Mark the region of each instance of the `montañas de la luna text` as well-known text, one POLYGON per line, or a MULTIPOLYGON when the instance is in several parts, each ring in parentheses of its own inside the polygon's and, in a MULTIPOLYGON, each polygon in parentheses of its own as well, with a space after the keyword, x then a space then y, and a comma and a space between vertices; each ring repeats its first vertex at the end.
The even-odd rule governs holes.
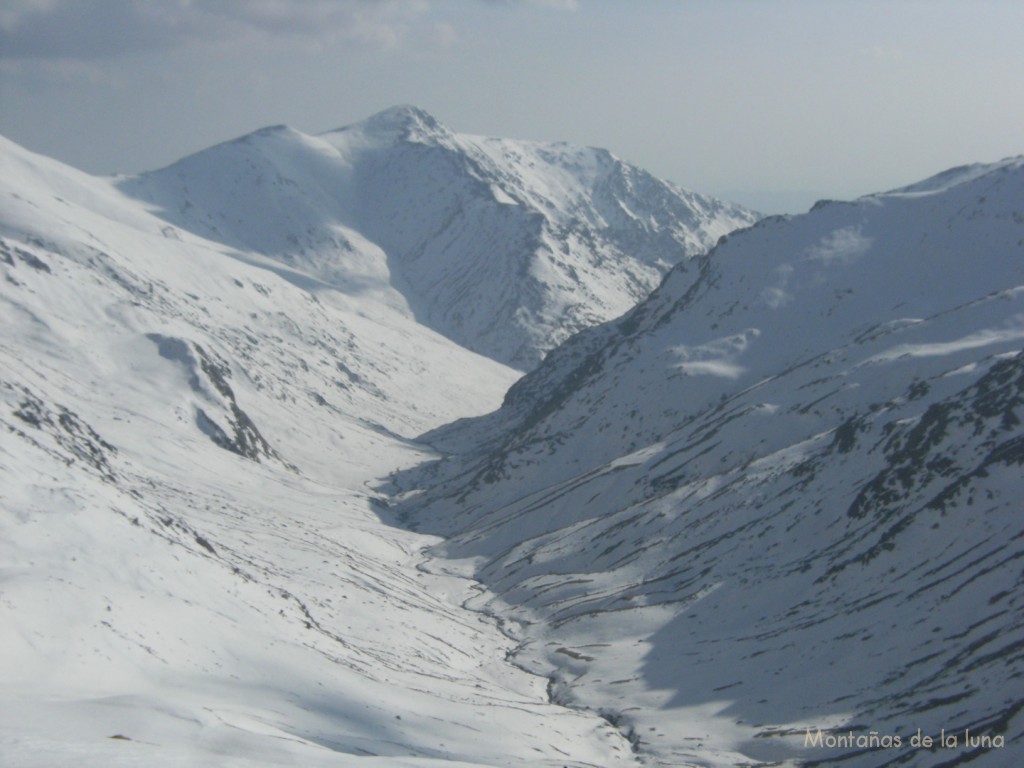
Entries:
POLYGON ((897 748, 908 746, 915 748, 956 748, 961 747, 997 749, 1005 746, 1005 738, 1003 734, 972 734, 969 729, 965 729, 962 734, 955 732, 947 733, 943 728, 938 736, 923 734, 920 729, 909 737, 896 734, 882 734, 876 731, 866 733, 856 733, 852 731, 842 734, 807 728, 805 732, 804 747, 814 747, 836 749, 850 748, 861 749, 874 749, 897 748))

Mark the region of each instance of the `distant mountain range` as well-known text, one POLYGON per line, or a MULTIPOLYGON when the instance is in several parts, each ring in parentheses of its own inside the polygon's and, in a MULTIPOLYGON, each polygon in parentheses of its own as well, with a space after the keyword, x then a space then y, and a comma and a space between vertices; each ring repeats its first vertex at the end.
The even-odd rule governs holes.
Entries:
POLYGON ((729 231, 752 224, 758 216, 743 208, 683 190, 615 157, 607 150, 456 134, 425 112, 409 106, 390 109, 355 125, 311 137, 283 126, 268 128, 199 153, 162 170, 121 181, 122 190, 156 206, 159 215, 181 228, 211 240, 270 256, 343 290, 379 290, 382 284, 397 289, 417 320, 465 347, 522 370, 534 368, 546 352, 579 330, 617 316, 648 295, 672 265, 703 252, 729 231))

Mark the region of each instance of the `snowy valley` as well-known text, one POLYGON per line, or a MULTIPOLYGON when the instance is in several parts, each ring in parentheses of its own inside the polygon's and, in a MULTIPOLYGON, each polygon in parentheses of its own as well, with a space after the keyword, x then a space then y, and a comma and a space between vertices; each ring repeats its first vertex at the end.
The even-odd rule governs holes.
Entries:
POLYGON ((445 537, 433 550, 436 572, 472 574, 490 589, 473 604, 506 617, 521 642, 516 661, 551 677, 555 700, 611 712, 651 765, 841 764, 846 766, 1016 764, 1022 753, 1024 609, 1022 605, 1024 388, 1024 160, 954 170, 905 189, 845 203, 822 203, 805 216, 769 219, 729 237, 704 258, 678 266, 648 300, 617 320, 577 335, 511 388, 500 411, 443 428, 425 438, 452 458, 397 477, 398 513, 418 530, 445 537), (959 734, 959 745, 928 749, 910 743, 918 728, 937 743, 942 733, 959 734), (967 732, 985 735, 984 743, 965 743, 967 732))
POLYGON ((10 766, 524 766, 1011 765, 1024 758, 1022 394, 1024 390, 1024 160, 957 169, 908 188, 757 222, 757 214, 662 182, 600 149, 459 135, 415 107, 397 107, 350 127, 312 137, 282 126, 262 130, 138 177, 94 178, 0 139, 0 260, 4 333, 0 345, 0 753, 10 766), (902 748, 807 747, 807 732, 900 735, 902 748), (911 748, 914 729, 1000 736, 998 747, 911 748))

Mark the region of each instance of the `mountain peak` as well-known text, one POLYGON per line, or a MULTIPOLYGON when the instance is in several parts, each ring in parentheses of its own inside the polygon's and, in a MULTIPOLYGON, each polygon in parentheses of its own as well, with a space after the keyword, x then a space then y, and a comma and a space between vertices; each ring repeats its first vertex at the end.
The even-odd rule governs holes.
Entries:
POLYGON ((438 121, 428 112, 414 105, 408 104, 400 104, 385 109, 367 118, 367 122, 392 122, 403 125, 413 121, 423 122, 434 126, 439 125, 438 121))
POLYGON ((750 213, 678 192, 655 179, 620 165, 607 150, 472 136, 451 131, 423 109, 407 105, 392 107, 365 120, 315 137, 270 127, 248 137, 245 144, 176 167, 169 173, 121 185, 170 214, 174 225, 230 245, 285 261, 334 286, 367 279, 385 291, 399 291, 420 320, 462 345, 523 370, 534 367, 547 351, 573 332, 621 314, 652 290, 671 265, 708 249, 722 234, 755 221, 750 213))
POLYGON ((377 134, 392 135, 405 140, 414 140, 449 135, 451 131, 430 114, 424 110, 415 106, 406 104, 394 106, 377 113, 363 121, 332 132, 331 133, 355 129, 360 129, 377 134))

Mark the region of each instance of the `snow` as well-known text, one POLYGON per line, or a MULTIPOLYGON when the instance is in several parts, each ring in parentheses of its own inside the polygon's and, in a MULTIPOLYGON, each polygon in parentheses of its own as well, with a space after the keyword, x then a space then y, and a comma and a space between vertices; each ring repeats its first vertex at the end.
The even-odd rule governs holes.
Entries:
MULTIPOLYGON (((603 719, 550 703, 545 680, 504 661, 513 644, 495 620, 461 606, 481 589, 474 581, 422 571, 423 550, 439 540, 390 526, 375 479, 434 455, 414 435, 458 417, 492 409, 519 373, 464 349, 414 321, 384 267, 362 243, 332 282, 223 239, 209 239, 158 216, 121 191, 124 181, 91 178, 5 142, 0 155, 2 314, 0 404, 0 615, 0 749, 6 765, 38 765, 597 766, 634 764, 626 738, 603 719)), ((295 134, 276 128, 258 139, 294 146, 295 134)), ((299 153, 324 149, 302 141, 299 153)))
POLYGON ((603 150, 461 135, 408 105, 316 138, 276 125, 137 178, 95 179, 3 141, 0 145, 0 642, 0 751, 7 765, 431 766, 725 766, 823 759, 859 768, 894 760, 922 766, 971 757, 981 767, 1021 762, 1021 458, 1024 159, 954 170, 909 188, 754 224, 752 214, 666 185, 603 150), (1007 734, 1007 747, 982 753, 807 750, 806 728, 909 733, 965 730, 1007 734))
POLYGON ((159 171, 117 181, 119 187, 175 227, 252 254, 260 254, 345 292, 375 293, 461 345, 521 370, 533 368, 548 350, 580 329, 618 316, 653 289, 671 265, 704 251, 725 233, 754 222, 756 215, 739 207, 672 187, 602 150, 456 134, 422 110, 405 106, 389 109, 360 123, 312 137, 280 125, 213 147, 159 171))
POLYGON ((949 177, 927 193, 892 193, 819 207, 806 216, 770 219, 730 236, 705 258, 676 267, 650 297, 620 319, 578 334, 511 389, 500 411, 428 435, 454 455, 439 463, 396 475, 397 488, 424 491, 397 507, 420 530, 445 537, 432 551, 436 568, 449 559, 473 559, 476 576, 491 590, 477 604, 509 618, 520 642, 516 659, 537 672, 554 670, 560 700, 604 712, 630 732, 645 764, 714 766, 841 759, 843 765, 936 765, 965 758, 965 749, 914 753, 907 742, 915 730, 1006 734, 1006 746, 976 756, 976 764, 1002 766, 1021 761, 1020 647, 1024 614, 1017 592, 1022 537, 1020 452, 1024 376, 1021 337, 1023 159, 1014 159, 949 177), (804 731, 819 728, 903 735, 901 751, 810 749, 804 731))

